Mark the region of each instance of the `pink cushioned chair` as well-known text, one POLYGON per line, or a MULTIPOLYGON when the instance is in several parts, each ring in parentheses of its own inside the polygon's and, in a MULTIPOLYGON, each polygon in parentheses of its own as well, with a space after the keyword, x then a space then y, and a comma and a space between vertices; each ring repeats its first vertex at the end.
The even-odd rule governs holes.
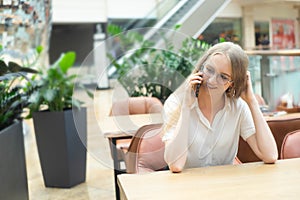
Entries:
POLYGON ((167 168, 167 164, 164 160, 164 143, 161 138, 160 131, 163 124, 152 124, 150 125, 146 125, 140 128, 132 139, 132 141, 125 156, 125 161, 126 165, 127 173, 143 173, 157 171, 162 170, 167 168))
POLYGON ((296 158, 300 157, 300 129, 291 132, 287 134, 284 138, 281 149, 281 153, 280 158, 283 159, 296 158))
MULTIPOLYGON (((129 115, 140 114, 155 113, 159 113, 163 110, 163 106, 161 102, 158 98, 154 97, 145 97, 139 96, 141 97, 130 97, 124 100, 113 102, 112 107, 110 112, 110 116, 129 115)), ((131 140, 131 138, 127 138, 129 139, 121 139, 116 141, 117 156, 118 162, 118 169, 120 169, 120 163, 124 161, 124 152, 126 152, 130 144, 131 140)), ((111 148, 113 144, 110 140, 110 146, 111 148)))

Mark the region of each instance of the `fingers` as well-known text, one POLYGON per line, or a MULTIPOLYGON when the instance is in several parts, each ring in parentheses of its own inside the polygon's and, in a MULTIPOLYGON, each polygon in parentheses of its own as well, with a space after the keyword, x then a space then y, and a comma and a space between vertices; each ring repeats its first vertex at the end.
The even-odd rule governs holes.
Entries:
POLYGON ((246 77, 248 82, 249 79, 251 82, 251 76, 250 71, 247 71, 246 77))
POLYGON ((202 72, 198 72, 196 73, 191 75, 189 79, 189 85, 192 86, 193 86, 197 84, 201 84, 203 80, 202 76, 203 74, 202 72))

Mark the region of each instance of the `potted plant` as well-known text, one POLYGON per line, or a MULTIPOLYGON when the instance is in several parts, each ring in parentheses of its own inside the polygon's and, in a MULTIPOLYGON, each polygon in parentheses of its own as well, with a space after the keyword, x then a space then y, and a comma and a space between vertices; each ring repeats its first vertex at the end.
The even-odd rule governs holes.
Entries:
POLYGON ((155 42, 150 40, 145 39, 143 35, 138 32, 138 30, 126 31, 114 24, 109 24, 107 30, 110 35, 118 38, 120 51, 125 53, 129 51, 130 52, 130 56, 123 54, 120 59, 115 57, 112 53, 108 53, 107 55, 116 70, 118 80, 127 92, 129 96, 153 96, 159 98, 163 103, 174 90, 181 84, 194 68, 194 65, 201 56, 210 46, 200 40, 187 37, 182 40, 179 50, 175 50, 175 45, 172 38, 180 27, 180 25, 175 26, 174 31, 168 31, 170 36, 163 35, 166 33, 160 33, 160 38, 163 39, 165 47, 163 48, 155 48, 155 42))
POLYGON ((27 172, 26 168, 22 122, 24 109, 28 104, 28 98, 35 88, 31 87, 27 88, 23 82, 23 80, 27 81, 26 73, 36 73, 36 71, 27 67, 23 67, 14 62, 8 62, 8 65, 1 57, 0 62, 0 156, 1 160, 0 169, 0 199, 29 199, 28 195, 27 172))
MULTIPOLYGON (((33 116, 33 121, 39 155, 44 181, 45 187, 54 187, 69 188, 80 183, 85 182, 86 174, 86 156, 87 134, 87 117, 86 109, 79 100, 72 98, 75 81, 77 75, 72 75, 68 74, 68 70, 73 66, 76 58, 76 53, 71 51, 62 54, 58 60, 46 70, 40 70, 38 76, 33 78, 32 84, 40 89, 32 94, 30 98, 30 110, 29 117, 33 116)), ((91 96, 90 92, 87 93, 91 96)))

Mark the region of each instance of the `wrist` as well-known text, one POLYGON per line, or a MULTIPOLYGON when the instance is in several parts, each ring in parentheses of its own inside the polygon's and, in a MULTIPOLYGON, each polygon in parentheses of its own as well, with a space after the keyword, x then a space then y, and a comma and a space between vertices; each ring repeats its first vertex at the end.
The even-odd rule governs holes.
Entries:
POLYGON ((256 96, 254 94, 251 94, 247 95, 243 95, 242 97, 245 102, 250 105, 251 104, 259 103, 258 102, 256 96))
POLYGON ((256 98, 255 99, 255 95, 254 97, 250 98, 246 101, 249 107, 252 107, 254 106, 257 107, 255 106, 259 107, 259 104, 256 98))

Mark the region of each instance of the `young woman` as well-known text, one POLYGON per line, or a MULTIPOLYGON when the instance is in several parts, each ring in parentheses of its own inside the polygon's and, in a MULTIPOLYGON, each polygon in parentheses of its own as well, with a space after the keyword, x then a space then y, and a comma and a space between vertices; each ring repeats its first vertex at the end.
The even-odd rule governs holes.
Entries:
POLYGON ((250 73, 247 71, 248 63, 248 58, 242 48, 236 44, 229 42, 224 42, 212 46, 200 59, 193 72, 182 86, 177 89, 166 101, 164 105, 164 114, 163 141, 165 141, 165 160, 168 164, 171 172, 180 172, 185 168, 232 164, 237 153, 239 137, 241 136, 250 146, 257 156, 266 163, 272 163, 276 162, 278 155, 276 144, 273 136, 260 110, 259 106, 252 89, 250 73))

